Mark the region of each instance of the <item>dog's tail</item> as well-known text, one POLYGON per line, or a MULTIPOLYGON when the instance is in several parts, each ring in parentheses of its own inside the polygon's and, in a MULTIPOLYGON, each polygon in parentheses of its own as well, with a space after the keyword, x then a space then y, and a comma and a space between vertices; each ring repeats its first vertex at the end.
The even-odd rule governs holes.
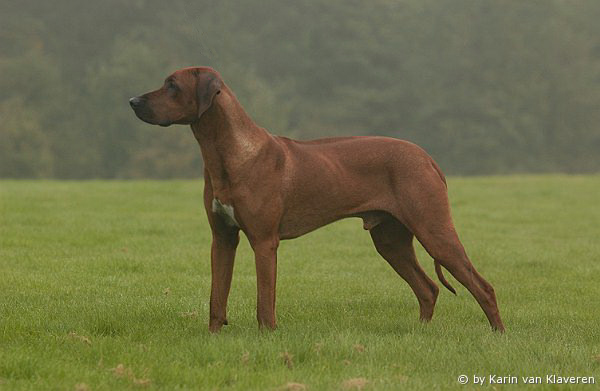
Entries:
POLYGON ((438 261, 434 259, 435 271, 441 283, 450 291, 454 294, 456 295, 456 291, 449 283, 445 278, 442 272, 441 266, 439 262, 438 261))

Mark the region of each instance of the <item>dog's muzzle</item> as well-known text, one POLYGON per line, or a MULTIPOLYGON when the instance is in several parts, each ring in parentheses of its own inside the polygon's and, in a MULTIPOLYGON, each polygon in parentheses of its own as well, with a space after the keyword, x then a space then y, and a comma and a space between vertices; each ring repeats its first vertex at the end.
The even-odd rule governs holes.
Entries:
POLYGON ((143 121, 153 125, 157 124, 155 120, 153 112, 148 104, 146 99, 139 97, 134 97, 129 99, 129 103, 131 107, 135 113, 137 117, 143 121))

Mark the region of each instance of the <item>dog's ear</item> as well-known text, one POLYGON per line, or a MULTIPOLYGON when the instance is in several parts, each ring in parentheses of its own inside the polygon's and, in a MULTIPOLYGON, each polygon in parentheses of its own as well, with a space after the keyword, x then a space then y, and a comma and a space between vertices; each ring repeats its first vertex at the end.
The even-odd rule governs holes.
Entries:
POLYGON ((198 118, 200 118, 205 111, 211 106, 215 95, 219 94, 222 87, 222 83, 218 77, 218 76, 208 72, 198 73, 197 80, 197 84, 196 88, 198 111, 198 118))

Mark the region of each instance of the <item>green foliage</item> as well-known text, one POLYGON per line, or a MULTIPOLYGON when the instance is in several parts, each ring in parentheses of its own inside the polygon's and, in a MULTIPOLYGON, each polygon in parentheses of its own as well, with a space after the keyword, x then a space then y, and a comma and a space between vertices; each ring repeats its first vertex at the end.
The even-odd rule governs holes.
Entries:
MULTIPOLYGON (((595 376, 596 386, 600 380, 599 283, 600 231, 599 176, 515 176, 511 177, 448 178, 455 223, 464 244, 477 269, 494 285, 507 331, 503 336, 492 332, 482 311, 467 290, 446 274, 458 291, 457 297, 442 288, 431 324, 419 323, 417 301, 408 285, 380 258, 358 219, 347 219, 280 245, 278 260, 277 331, 260 334, 255 318, 256 281, 252 250, 243 237, 236 259, 228 316, 230 323, 219 335, 209 335, 207 327, 210 281, 210 231, 202 208, 201 181, 135 181, 0 181, 0 390, 118 390, 122 389, 257 390, 296 389, 287 383, 304 383, 308 390, 339 390, 348 379, 364 378, 369 382, 362 390, 456 390, 458 375, 571 376, 595 376)), ((435 280, 432 259, 418 246, 418 259, 428 274, 435 280)), ((557 389, 544 384, 536 389, 557 389)))
POLYGON ((0 176, 13 176, 34 177, 51 175, 52 155, 48 145, 47 135, 43 131, 35 110, 27 107, 16 98, 3 100, 0 106, 0 117, 5 118, 4 123, 5 131, 0 133, 0 176))
POLYGON ((218 69, 256 122, 273 132, 303 139, 347 134, 377 134, 412 140, 428 150, 447 172, 466 174, 518 172, 590 172, 600 170, 600 3, 594 0, 567 2, 559 0, 514 1, 438 0, 370 1, 262 1, 232 2, 175 0, 167 3, 155 0, 84 2, 75 3, 64 0, 42 3, 32 0, 0 4, 0 142, 0 176, 77 178, 190 177, 201 174, 201 158, 188 129, 155 129, 137 120, 127 105, 128 98, 159 86, 164 77, 177 68, 193 65, 208 65, 218 69))

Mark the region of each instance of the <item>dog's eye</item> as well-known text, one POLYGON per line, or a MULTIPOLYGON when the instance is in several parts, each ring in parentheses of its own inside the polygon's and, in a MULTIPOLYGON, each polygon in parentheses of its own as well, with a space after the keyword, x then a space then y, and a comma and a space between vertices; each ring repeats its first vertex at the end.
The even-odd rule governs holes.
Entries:
POLYGON ((166 89, 167 87, 168 92, 174 95, 178 90, 178 88, 176 84, 170 81, 166 85, 166 89))

